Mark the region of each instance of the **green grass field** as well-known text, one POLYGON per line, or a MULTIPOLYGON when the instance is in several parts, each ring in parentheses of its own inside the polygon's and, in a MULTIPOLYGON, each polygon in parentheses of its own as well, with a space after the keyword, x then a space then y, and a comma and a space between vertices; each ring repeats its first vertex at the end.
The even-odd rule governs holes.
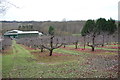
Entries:
MULTIPOLYGON (((85 51, 80 50, 76 50, 74 49, 74 45, 69 46, 65 48, 61 48, 54 50, 53 55, 51 56, 49 56, 49 52, 46 50, 42 53, 41 54, 40 50, 29 49, 26 47, 15 43, 17 42, 13 41, 13 43, 12 47, 13 53, 9 54, 5 53, 1 56, 0 54, 0 58, 2 58, 2 76, 4 78, 100 78, 98 77, 103 78, 112 77, 117 78, 117 67, 116 69, 117 61, 117 52, 106 52, 104 55, 104 50, 111 51, 113 50, 114 51, 118 49, 103 48, 102 49, 102 55, 100 51, 99 54, 95 54, 98 52, 93 53, 89 50, 83 50, 85 51)), ((101 48, 95 48, 98 50, 101 48)), ((85 47, 88 49, 89 49, 89 47, 85 47)), ((81 48, 83 47, 78 47, 81 48)), ((113 46, 114 48, 114 45, 113 46)))

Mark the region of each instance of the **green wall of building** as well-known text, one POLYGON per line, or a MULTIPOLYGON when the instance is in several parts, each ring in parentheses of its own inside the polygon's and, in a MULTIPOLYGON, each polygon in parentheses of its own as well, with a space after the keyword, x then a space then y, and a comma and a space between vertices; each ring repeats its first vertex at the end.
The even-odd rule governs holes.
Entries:
POLYGON ((28 33, 26 34, 14 34, 10 35, 12 34, 8 35, 3 35, 6 36, 13 38, 18 38, 31 37, 36 37, 40 35, 36 33, 28 33))

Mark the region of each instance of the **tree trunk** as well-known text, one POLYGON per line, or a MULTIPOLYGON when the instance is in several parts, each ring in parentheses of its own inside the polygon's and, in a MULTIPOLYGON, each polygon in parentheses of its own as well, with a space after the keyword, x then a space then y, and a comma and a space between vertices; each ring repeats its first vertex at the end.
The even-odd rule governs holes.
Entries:
POLYGON ((75 49, 77 49, 77 43, 75 46, 75 49))
POLYGON ((92 46, 92 51, 94 51, 95 45, 95 41, 94 43, 95 39, 95 37, 94 35, 92 40, 92 44, 91 48, 92 46))
POLYGON ((92 41, 93 46, 95 42, 94 43, 95 39, 95 36, 93 36, 92 41))
POLYGON ((53 48, 52 50, 53 46, 53 40, 54 36, 51 36, 50 40, 51 38, 50 43, 50 45, 51 47, 49 56, 52 56, 53 48))
POLYGON ((78 42, 75 42, 75 49, 77 49, 78 42))
POLYGON ((104 45, 104 34, 103 37, 103 41, 102 48, 104 45))
POLYGON ((84 48, 85 50, 85 45, 86 41, 85 40, 85 35, 84 38, 84 48))
POLYGON ((51 49, 49 55, 50 56, 52 56, 53 49, 51 49))
POLYGON ((95 50, 95 46, 93 45, 89 45, 89 43, 86 44, 92 48, 92 52, 93 51, 95 50))
POLYGON ((41 52, 43 52, 43 47, 41 47, 41 52))
POLYGON ((92 47, 92 51, 94 51, 95 47, 94 46, 90 46, 92 47))

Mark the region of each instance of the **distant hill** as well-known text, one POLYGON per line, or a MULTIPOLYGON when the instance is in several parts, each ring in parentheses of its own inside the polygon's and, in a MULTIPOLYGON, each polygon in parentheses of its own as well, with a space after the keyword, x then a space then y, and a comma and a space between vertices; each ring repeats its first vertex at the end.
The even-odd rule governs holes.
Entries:
POLYGON ((36 21, 1 21, 0 23, 2 23, 2 27, 3 33, 6 31, 15 29, 19 29, 17 28, 21 25, 26 25, 30 24, 33 25, 34 30, 37 30, 44 33, 47 33, 49 25, 50 26, 51 26, 55 27, 57 35, 58 34, 62 33, 69 34, 76 34, 80 33, 80 32, 84 25, 86 21, 69 21, 65 22, 65 21, 60 22, 56 21, 46 21, 42 22, 36 21))

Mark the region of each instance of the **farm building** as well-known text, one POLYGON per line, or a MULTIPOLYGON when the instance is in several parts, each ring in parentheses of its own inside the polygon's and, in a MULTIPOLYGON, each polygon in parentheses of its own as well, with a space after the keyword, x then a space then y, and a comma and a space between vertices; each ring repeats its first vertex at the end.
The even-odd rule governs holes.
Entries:
POLYGON ((30 37, 40 36, 44 35, 40 32, 36 31, 26 31, 14 30, 10 30, 12 31, 8 31, 3 35, 6 36, 13 38, 17 38, 30 37))

